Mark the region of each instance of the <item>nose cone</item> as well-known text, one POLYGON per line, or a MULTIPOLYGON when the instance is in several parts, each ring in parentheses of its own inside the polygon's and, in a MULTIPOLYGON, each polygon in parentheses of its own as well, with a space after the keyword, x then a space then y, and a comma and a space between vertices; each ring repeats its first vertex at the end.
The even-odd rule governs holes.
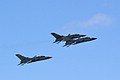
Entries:
POLYGON ((81 37, 87 36, 85 35, 81 35, 81 37))
POLYGON ((47 59, 53 58, 51 57, 47 57, 47 59))
POLYGON ((96 40, 98 38, 92 38, 92 40, 96 40))

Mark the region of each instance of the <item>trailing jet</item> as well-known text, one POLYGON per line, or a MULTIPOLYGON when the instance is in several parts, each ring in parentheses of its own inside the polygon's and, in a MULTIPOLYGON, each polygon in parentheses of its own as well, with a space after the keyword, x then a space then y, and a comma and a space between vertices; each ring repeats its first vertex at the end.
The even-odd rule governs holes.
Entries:
POLYGON ((45 56, 35 56, 31 58, 23 56, 19 54, 16 54, 16 56, 22 61, 17 65, 22 65, 27 64, 38 61, 46 60, 51 58, 53 57, 45 56))
POLYGON ((67 46, 68 47, 71 45, 75 45, 79 43, 87 42, 90 41, 98 39, 97 38, 85 37, 81 38, 79 38, 74 40, 68 41, 66 41, 65 45, 63 47, 67 46))
POLYGON ((61 42, 62 41, 70 41, 74 39, 74 38, 78 38, 86 36, 87 35, 74 34, 69 34, 66 36, 60 35, 56 33, 50 33, 57 39, 52 43, 57 43, 57 44, 61 42))

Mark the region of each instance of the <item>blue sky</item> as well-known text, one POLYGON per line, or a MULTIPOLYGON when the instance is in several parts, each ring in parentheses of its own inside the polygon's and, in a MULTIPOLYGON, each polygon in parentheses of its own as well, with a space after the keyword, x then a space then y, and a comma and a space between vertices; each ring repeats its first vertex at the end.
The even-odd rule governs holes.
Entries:
POLYGON ((120 13, 119 6, 120 0, 83 0, 85 1, 79 0, 47 0, 43 1, 37 0, 1 0, 0 3, 0 56, 1 54, 0 61, 0 76, 1 74, 0 80, 39 80, 37 79, 46 80, 120 80, 120 55, 119 51, 120 45, 119 46, 120 36, 119 38, 120 30, 119 24, 120 18, 120 13), (72 46, 68 48, 64 48, 62 47, 64 43, 56 44, 51 43, 56 39, 49 33, 54 32, 64 35, 75 33, 84 34, 91 37, 97 37, 97 40, 85 43, 72 46), (32 57, 35 55, 39 55, 52 56, 53 58, 49 60, 28 64, 21 66, 17 66, 19 59, 15 55, 16 53, 20 53, 25 56, 32 57))

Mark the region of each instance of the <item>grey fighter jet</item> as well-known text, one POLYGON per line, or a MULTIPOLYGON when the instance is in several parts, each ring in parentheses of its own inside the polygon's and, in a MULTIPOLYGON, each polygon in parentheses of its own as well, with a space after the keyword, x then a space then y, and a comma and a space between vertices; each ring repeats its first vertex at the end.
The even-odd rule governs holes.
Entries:
POLYGON ((23 56, 19 54, 16 54, 16 56, 22 61, 17 65, 22 65, 27 64, 38 61, 46 60, 51 58, 53 57, 45 56, 35 56, 31 58, 23 56))
POLYGON ((50 33, 57 39, 52 43, 57 43, 57 44, 61 42, 62 41, 70 41, 74 39, 74 38, 78 38, 86 36, 87 35, 74 34, 69 34, 66 36, 60 35, 56 33, 50 33))
POLYGON ((67 46, 68 47, 71 45, 75 45, 79 43, 87 42, 90 41, 98 39, 97 38, 85 37, 81 38, 79 38, 74 40, 68 41, 66 41, 65 45, 63 47, 67 46))

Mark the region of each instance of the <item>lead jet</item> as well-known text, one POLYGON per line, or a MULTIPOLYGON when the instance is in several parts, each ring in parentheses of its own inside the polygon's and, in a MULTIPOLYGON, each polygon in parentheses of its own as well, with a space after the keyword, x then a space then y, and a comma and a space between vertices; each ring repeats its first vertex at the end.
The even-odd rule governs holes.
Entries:
POLYGON ((38 61, 46 60, 51 58, 53 57, 45 56, 35 56, 31 58, 23 56, 20 54, 16 54, 16 56, 22 61, 17 65, 22 65, 27 64, 38 61))
POLYGON ((69 34, 66 36, 60 35, 56 33, 51 33, 51 35, 52 35, 57 39, 52 43, 57 43, 57 44, 61 42, 62 41, 70 41, 74 39, 74 38, 78 38, 86 36, 87 35, 74 34, 69 34))
POLYGON ((66 41, 65 45, 63 47, 67 46, 68 47, 71 45, 75 45, 81 43, 90 41, 98 39, 97 38, 85 37, 82 38, 79 38, 74 40, 68 41, 66 41))

